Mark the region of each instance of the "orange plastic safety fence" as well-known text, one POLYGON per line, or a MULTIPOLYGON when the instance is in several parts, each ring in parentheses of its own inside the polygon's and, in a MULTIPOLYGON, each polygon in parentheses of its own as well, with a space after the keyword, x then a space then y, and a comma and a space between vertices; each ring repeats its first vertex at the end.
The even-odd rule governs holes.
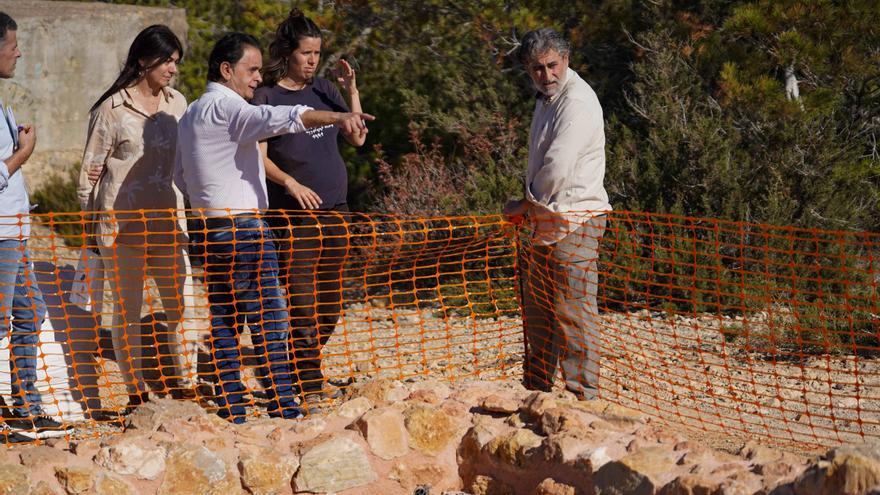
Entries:
POLYGON ((572 226, 570 235, 549 248, 524 241, 523 254, 527 346, 526 375, 538 388, 554 369, 555 344, 561 347, 559 358, 567 388, 634 408, 664 421, 704 431, 807 447, 826 446, 880 436, 880 310, 878 306, 878 235, 864 232, 813 230, 634 212, 608 213, 605 232, 594 222, 572 226), (593 272, 596 242, 601 234, 597 272, 593 272), (578 381, 592 383, 597 389, 578 390, 578 381), (594 294, 597 298, 598 313, 588 300, 594 294))
POLYGON ((516 228, 497 217, 404 218, 361 213, 251 213, 230 217, 228 212, 139 211, 32 216, 33 230, 27 243, 0 240, 0 290, 20 267, 18 289, 28 289, 31 274, 44 299, 48 317, 37 332, 41 304, 32 297, 0 295, 5 330, 11 320, 12 340, 0 356, 0 394, 5 402, 4 415, 16 431, 36 437, 38 428, 22 429, 14 414, 49 414, 79 435, 98 434, 100 422, 115 421, 148 393, 194 400, 236 421, 262 412, 287 417, 313 413, 338 388, 369 377, 459 379, 524 379, 533 388, 561 387, 632 407, 664 421, 698 430, 810 446, 823 446, 875 437, 880 433, 880 338, 877 302, 877 234, 810 230, 643 213, 617 212, 575 223, 550 247, 534 241, 529 227, 516 228), (27 349, 36 349, 35 394, 28 394, 27 349), (8 351, 17 356, 10 374, 8 351))
MULTIPOLYGON (((10 258, 9 270, 15 270, 26 255, 31 264, 21 264, 25 276, 34 275, 48 313, 40 331, 29 330, 38 343, 12 342, 12 350, 36 349, 37 406, 63 424, 74 426, 73 435, 98 434, 100 423, 115 422, 144 399, 160 395, 193 400, 237 422, 257 413, 291 417, 315 413, 336 391, 368 376, 403 380, 421 376, 453 381, 469 377, 490 379, 515 376, 522 353, 522 333, 517 304, 514 229, 496 217, 409 219, 352 213, 235 215, 224 212, 139 211, 123 212, 31 215, 33 229, 25 245, 16 240, 0 246, 10 258)), ((15 432, 36 436, 39 427, 24 427, 13 417, 17 408, 34 417, 33 397, 11 391, 10 384, 28 382, 27 376, 9 372, 8 354, 0 356, 0 393, 5 401, 5 416, 15 432)), ((39 301, 0 297, 1 310, 11 309, 13 333, 24 334, 19 305, 39 310, 39 301)))

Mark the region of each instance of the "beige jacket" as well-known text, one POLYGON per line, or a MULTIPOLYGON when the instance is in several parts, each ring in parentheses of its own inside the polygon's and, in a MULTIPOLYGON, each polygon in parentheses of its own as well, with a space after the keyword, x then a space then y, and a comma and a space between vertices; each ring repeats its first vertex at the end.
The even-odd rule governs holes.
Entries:
POLYGON ((605 162, 604 120, 601 107, 595 92, 576 72, 569 68, 562 89, 552 98, 538 97, 530 131, 529 158, 526 182, 526 197, 532 205, 529 215, 534 228, 534 243, 544 245, 554 244, 579 227, 587 219, 612 209, 604 186, 605 162))
POLYGON ((95 212, 87 229, 97 246, 110 246, 117 242, 128 244, 140 244, 145 242, 144 233, 172 234, 175 229, 171 216, 166 212, 152 212, 142 213, 131 210, 152 209, 183 209, 182 197, 171 184, 177 139, 178 121, 186 109, 187 103, 182 94, 171 88, 165 88, 157 113, 151 116, 135 103, 125 88, 103 101, 90 115, 90 121, 77 192, 84 211, 95 212), (89 181, 88 170, 103 166, 102 174, 94 186, 89 181))

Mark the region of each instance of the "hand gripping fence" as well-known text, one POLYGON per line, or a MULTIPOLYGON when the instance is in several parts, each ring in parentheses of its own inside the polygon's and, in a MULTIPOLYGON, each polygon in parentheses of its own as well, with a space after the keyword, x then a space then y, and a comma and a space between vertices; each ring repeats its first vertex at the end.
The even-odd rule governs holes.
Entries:
MULTIPOLYGON (((234 421, 261 414, 291 417, 316 413, 315 404, 330 405, 337 392, 369 378, 457 380, 517 380, 537 390, 561 389, 630 407, 676 427, 697 432, 815 448, 880 436, 880 315, 878 308, 878 233, 803 229, 638 212, 612 212, 566 229, 568 236, 549 247, 534 242, 528 225, 515 226, 496 216, 413 218, 346 212, 248 212, 162 211, 32 214, 30 239, 0 240, 0 279, 3 339, 0 343, 0 394, 7 423, 45 413, 73 428, 70 436, 98 435, 147 398, 164 395, 196 402, 234 421), (108 232, 97 224, 119 226, 108 232)), ((27 218, 5 217, 0 222, 25 225, 27 218)))

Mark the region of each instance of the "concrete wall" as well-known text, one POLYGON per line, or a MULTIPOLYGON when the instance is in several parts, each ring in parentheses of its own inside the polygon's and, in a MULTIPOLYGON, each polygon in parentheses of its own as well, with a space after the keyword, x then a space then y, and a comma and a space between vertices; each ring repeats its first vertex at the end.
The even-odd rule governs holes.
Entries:
POLYGON ((184 9, 142 7, 92 2, 78 2, 31 0, 0 0, 0 10, 12 16, 18 25, 17 36, 22 55, 18 62, 15 77, 9 80, 0 80, 0 95, 5 105, 13 105, 18 121, 36 123, 38 131, 37 152, 26 170, 32 186, 51 168, 68 166, 81 155, 88 121, 88 109, 117 77, 131 42, 138 32, 149 25, 159 23, 169 25, 182 40, 186 39, 187 24, 184 9))

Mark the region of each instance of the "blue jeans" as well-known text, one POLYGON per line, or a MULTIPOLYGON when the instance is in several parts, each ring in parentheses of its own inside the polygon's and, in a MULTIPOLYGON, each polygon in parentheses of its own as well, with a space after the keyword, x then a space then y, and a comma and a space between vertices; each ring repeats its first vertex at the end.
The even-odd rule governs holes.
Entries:
POLYGON ((27 248, 27 240, 21 241, 15 239, 1 239, 0 244, 0 339, 7 336, 11 317, 12 329, 10 340, 10 370, 12 378, 11 389, 15 413, 23 416, 43 414, 41 397, 35 386, 37 348, 39 341, 39 331, 46 316, 46 304, 37 282, 27 248))
POLYGON ((218 383, 216 393, 221 416, 230 417, 237 423, 244 422, 246 411, 243 404, 245 388, 241 381, 241 358, 239 336, 245 323, 249 324, 254 351, 258 363, 257 374, 270 399, 269 410, 271 414, 286 417, 298 417, 302 414, 296 406, 288 354, 289 326, 285 295, 278 282, 278 261, 270 230, 262 219, 249 215, 211 218, 206 221, 206 268, 212 328, 214 365, 217 369, 218 383))

